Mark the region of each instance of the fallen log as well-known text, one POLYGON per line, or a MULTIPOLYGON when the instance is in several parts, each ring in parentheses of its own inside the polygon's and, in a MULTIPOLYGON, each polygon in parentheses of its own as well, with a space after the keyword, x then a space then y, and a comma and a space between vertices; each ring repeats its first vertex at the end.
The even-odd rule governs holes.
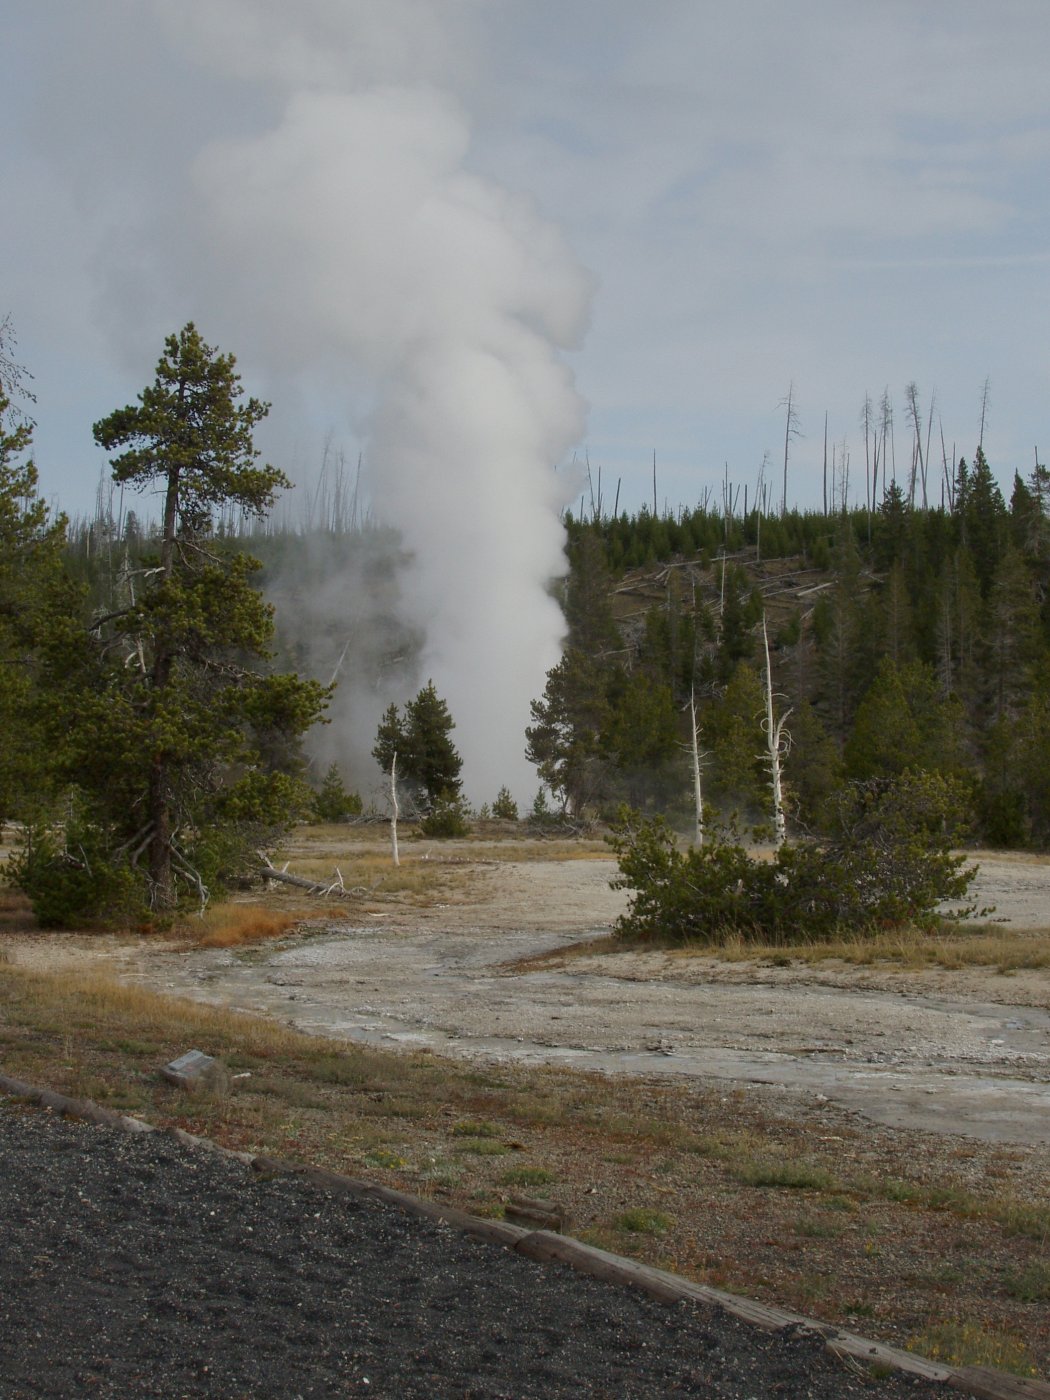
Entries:
POLYGON ((294 875, 283 869, 279 870, 266 858, 262 857, 264 863, 256 872, 260 878, 285 883, 304 890, 313 895, 324 897, 360 898, 369 892, 362 887, 346 888, 340 871, 336 868, 334 881, 328 883, 316 881, 305 877, 294 875))

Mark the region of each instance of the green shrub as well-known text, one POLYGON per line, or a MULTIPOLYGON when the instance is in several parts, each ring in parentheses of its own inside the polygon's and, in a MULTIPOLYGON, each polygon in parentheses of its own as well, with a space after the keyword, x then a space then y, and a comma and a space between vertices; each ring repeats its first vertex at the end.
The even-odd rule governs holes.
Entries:
POLYGON ((518 822, 519 818, 519 812, 517 804, 506 786, 502 786, 499 791, 492 806, 492 814, 495 819, 518 822))
POLYGON ((419 826, 420 835, 437 839, 448 839, 463 838, 469 835, 468 809, 463 799, 457 794, 451 794, 446 792, 437 798, 431 808, 421 820, 419 826))
POLYGON ((320 790, 314 795, 308 815, 308 820, 313 823, 337 823, 362 814, 363 809, 362 798, 356 793, 350 792, 345 788, 338 766, 333 763, 326 771, 320 790))
POLYGON ((38 922, 45 928, 103 927, 128 925, 148 917, 145 875, 133 869, 126 861, 112 856, 113 841, 110 835, 73 813, 61 832, 42 826, 28 826, 23 833, 22 846, 8 864, 7 877, 28 896, 38 922))
MULTIPOLYGON (((811 843, 781 845, 772 861, 754 859, 731 831, 716 831, 700 846, 682 852, 666 823, 624 812, 610 840, 620 866, 615 886, 632 890, 629 909, 614 928, 619 937, 638 940, 724 942, 729 937, 778 944, 832 939, 847 931, 855 933, 909 925, 936 926, 942 902, 964 900, 977 871, 951 850, 961 832, 966 796, 959 784, 938 774, 906 773, 899 777, 846 785, 834 794, 831 833, 811 843)), ((973 910, 969 905, 953 917, 973 910)))

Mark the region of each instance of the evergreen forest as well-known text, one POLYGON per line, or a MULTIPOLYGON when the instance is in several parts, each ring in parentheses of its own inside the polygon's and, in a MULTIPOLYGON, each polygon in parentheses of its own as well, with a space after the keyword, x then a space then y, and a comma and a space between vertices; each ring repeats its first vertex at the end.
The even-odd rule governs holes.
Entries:
MULTIPOLYGON (((611 517, 565 515, 570 571, 552 585, 564 609, 566 632, 562 659, 533 703, 533 723, 523 741, 547 788, 538 809, 576 819, 613 816, 621 803, 689 825, 693 802, 690 772, 691 700, 698 725, 705 803, 753 823, 769 820, 763 627, 766 623, 777 713, 786 716, 785 792, 789 825, 797 836, 821 829, 828 801, 842 784, 925 770, 960 781, 969 792, 973 840, 997 847, 1050 847, 1050 477, 1043 465, 1015 478, 1008 502, 982 452, 957 464, 953 507, 921 507, 892 482, 877 508, 732 516, 708 506, 657 516, 647 510, 611 517)), ((230 555, 246 550, 261 561, 259 584, 266 591, 293 555, 310 588, 310 561, 365 557, 380 598, 399 567, 396 535, 362 520, 332 520, 307 527, 218 522, 214 542, 230 555)), ((106 504, 93 521, 79 521, 67 530, 66 563, 97 611, 119 586, 128 562, 149 553, 152 532, 131 515, 117 521, 106 504)), ((348 664, 380 672, 394 653, 410 664, 423 639, 384 613, 385 642, 358 651, 348 664)), ((281 665, 309 670, 298 637, 284 630, 278 605, 274 645, 281 665)), ((338 661, 343 636, 333 625, 326 656, 338 661)))
MULTIPOLYGON (((20 821, 25 839, 13 873, 51 923, 93 908, 102 918, 134 907, 158 916, 235 878, 270 836, 310 811, 355 815, 362 806, 336 769, 315 770, 303 744, 345 673, 374 686, 395 664, 410 676, 424 639, 397 618, 398 536, 373 524, 341 482, 315 518, 275 522, 271 507, 288 483, 279 469, 259 465, 251 434, 270 406, 243 397, 233 358, 206 345, 191 324, 167 340, 153 383, 131 404, 94 425, 96 440, 112 454, 112 482, 101 485, 95 517, 71 522, 47 509, 37 491, 28 382, 0 334, 0 712, 6 739, 0 759, 0 820, 20 821), (317 623, 309 656, 280 603, 290 560, 307 597, 336 567, 368 580, 369 621, 350 646, 336 624, 317 623), (145 522, 123 506, 122 487, 153 488, 163 518, 145 522)), ((738 506, 738 496, 673 512, 565 513, 568 574, 550 583, 565 612, 564 653, 532 701, 532 721, 520 741, 543 781, 532 810, 534 821, 615 821, 624 808, 689 831, 701 788, 706 811, 771 830, 769 731, 777 728, 788 834, 821 836, 840 819, 844 792, 924 775, 964 795, 971 840, 992 846, 1050 847, 1050 475, 1041 464, 1014 476, 1008 501, 981 450, 954 466, 944 505, 932 507, 891 479, 877 505, 805 511, 738 506)), ((382 770, 399 745, 423 816, 449 803, 456 833, 471 814, 459 795, 458 757, 446 738, 455 721, 431 685, 400 715, 393 705, 370 744, 382 770)), ((506 788, 492 796, 502 816, 518 811, 506 788)))
POLYGON ((996 846, 1045 848, 1050 842, 1050 476, 1038 463, 1027 477, 1016 473, 1008 502, 981 450, 956 466, 950 507, 921 507, 892 480, 877 508, 737 516, 709 510, 567 519, 571 568, 564 595, 568 634, 564 657, 535 708, 531 745, 547 776, 572 809, 617 800, 673 812, 690 803, 682 756, 688 746, 691 698, 696 711, 706 802, 760 821, 769 810, 763 622, 768 633, 776 713, 785 717, 785 804, 797 835, 820 828, 842 783, 888 779, 919 770, 953 779, 968 791, 973 839, 996 846))

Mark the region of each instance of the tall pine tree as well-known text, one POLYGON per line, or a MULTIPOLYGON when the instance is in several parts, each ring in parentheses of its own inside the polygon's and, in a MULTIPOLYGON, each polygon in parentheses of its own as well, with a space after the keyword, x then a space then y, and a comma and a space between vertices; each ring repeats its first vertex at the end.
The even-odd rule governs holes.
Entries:
POLYGON ((207 345, 191 322, 167 340, 152 383, 130 404, 95 424, 94 439, 112 454, 113 478, 122 485, 159 492, 164 505, 157 555, 141 573, 135 603, 99 620, 95 628, 106 663, 100 688, 84 699, 76 730, 79 742, 75 773, 95 819, 112 834, 114 854, 145 876, 150 905, 162 914, 172 911, 187 885, 203 895, 207 880, 217 879, 264 830, 279 827, 296 814, 302 791, 295 782, 296 740, 322 713, 325 688, 292 675, 267 673, 273 613, 252 584, 258 561, 223 547, 213 531, 215 514, 233 509, 251 517, 264 515, 287 480, 278 469, 258 463, 252 435, 269 406, 243 396, 234 358, 207 345))

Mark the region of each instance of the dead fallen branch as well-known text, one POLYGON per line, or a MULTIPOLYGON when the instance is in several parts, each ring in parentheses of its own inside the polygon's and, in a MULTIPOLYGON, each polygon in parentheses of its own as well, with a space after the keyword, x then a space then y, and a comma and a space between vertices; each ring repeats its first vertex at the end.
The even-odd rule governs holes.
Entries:
POLYGON ((263 863, 257 873, 263 879, 288 884, 319 897, 362 898, 370 892, 364 887, 346 887, 340 870, 336 866, 334 878, 331 882, 317 881, 290 873, 284 868, 278 870, 262 852, 258 853, 263 863))

